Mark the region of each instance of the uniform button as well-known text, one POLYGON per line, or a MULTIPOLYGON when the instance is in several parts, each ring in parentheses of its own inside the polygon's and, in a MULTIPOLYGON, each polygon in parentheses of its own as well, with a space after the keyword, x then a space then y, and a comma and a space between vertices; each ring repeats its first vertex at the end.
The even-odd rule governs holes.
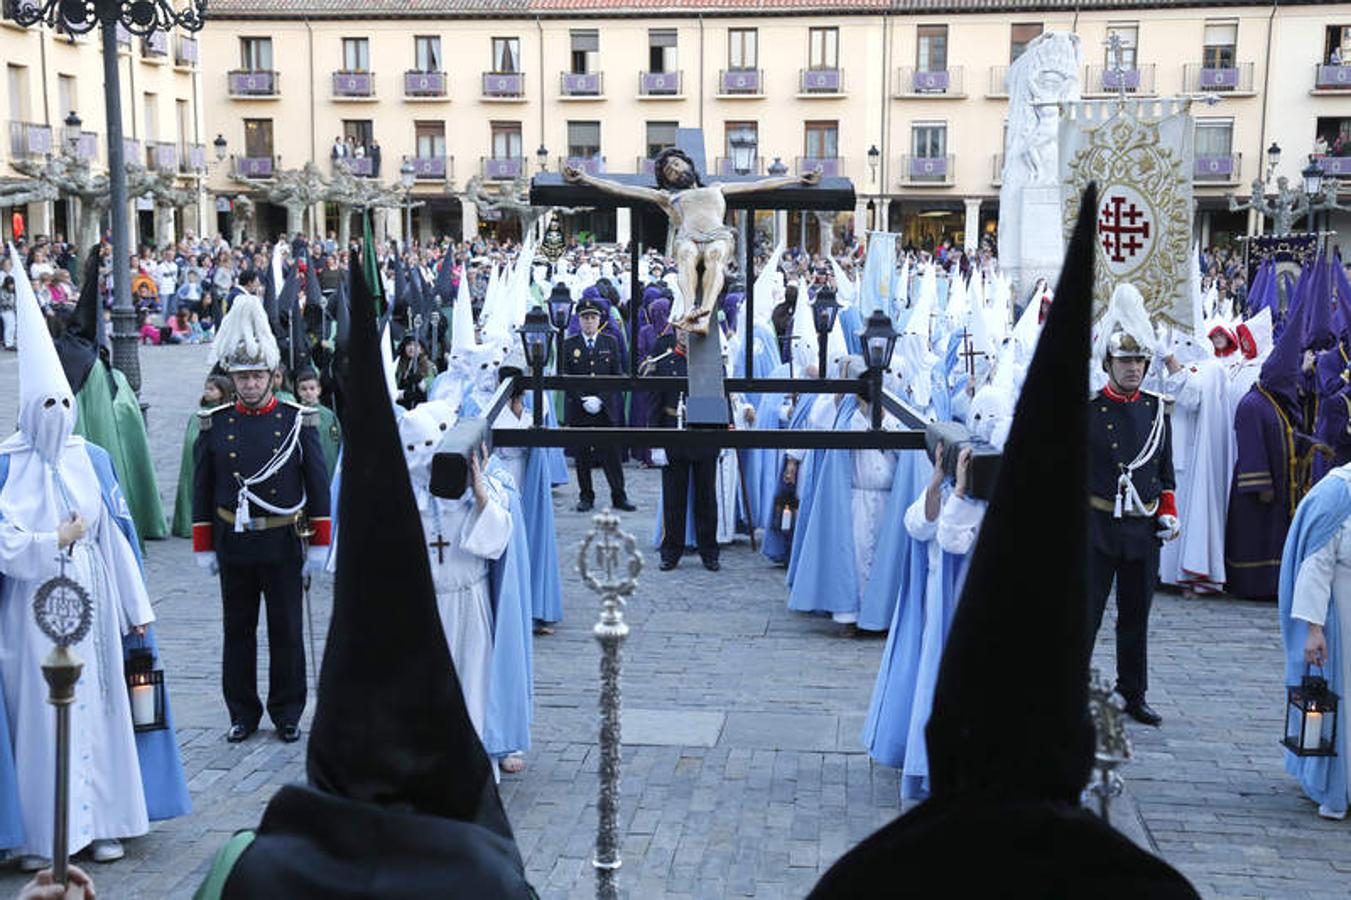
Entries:
POLYGON ((1112 430, 1114 429, 1114 425, 1110 423, 1109 422, 1106 426, 1107 430, 1112 430))
POLYGON ((281 437, 281 432, 279 431, 275 431, 274 434, 277 437, 281 437))
POLYGON ((235 420, 234 417, 227 417, 227 424, 234 424, 235 420))
POLYGON ((1100 407, 1101 411, 1105 413, 1108 409, 1108 407, 1104 405, 1100 407))
POLYGON ((281 414, 280 412, 276 414, 276 418, 278 419, 282 419, 282 412, 281 414))
POLYGON ((226 436, 227 441, 231 441, 235 440, 235 436, 232 434, 230 434, 226 436))
POLYGON ((236 458, 237 456, 236 452, 231 451, 228 455, 230 459, 236 458))
POLYGON ((236 478, 240 477, 240 472, 236 471, 232 473, 233 477, 237 477, 236 478))
POLYGON ((1118 444, 1114 442, 1110 445, 1112 449, 1116 449, 1118 448, 1118 444))
POLYGON ((277 489, 274 488, 269 491, 270 495, 274 495, 274 497, 277 493, 277 489))

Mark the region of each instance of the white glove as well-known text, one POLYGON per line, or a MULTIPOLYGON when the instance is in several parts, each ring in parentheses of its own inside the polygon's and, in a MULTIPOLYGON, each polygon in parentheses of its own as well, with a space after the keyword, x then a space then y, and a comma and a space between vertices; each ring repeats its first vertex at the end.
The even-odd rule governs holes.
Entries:
POLYGON ((219 571, 219 566, 217 558, 217 554, 213 551, 204 551, 202 552, 195 552, 194 555, 197 566, 211 576, 217 575, 219 571))
POLYGON ((302 575, 307 575, 324 572, 329 552, 329 546, 308 546, 306 552, 306 557, 302 569, 302 575))
POLYGON ((1165 542, 1176 539, 1180 534, 1180 524, 1179 520, 1176 516, 1168 515, 1161 515, 1156 518, 1156 522, 1158 529, 1156 532, 1156 537, 1165 542))
POLYGON ((654 466, 662 467, 666 466, 669 462, 666 451, 662 448, 654 448, 651 452, 651 461, 654 466))
POLYGON ((582 398, 582 404, 583 408, 588 414, 593 415, 598 414, 602 408, 602 400, 598 397, 593 395, 582 398))

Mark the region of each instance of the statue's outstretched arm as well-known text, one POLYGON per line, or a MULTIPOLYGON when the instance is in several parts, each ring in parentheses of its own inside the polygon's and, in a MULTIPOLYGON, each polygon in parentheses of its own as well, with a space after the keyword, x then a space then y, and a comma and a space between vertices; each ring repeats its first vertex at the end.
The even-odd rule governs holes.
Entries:
POLYGON ((814 185, 820 182, 820 170, 818 169, 800 176, 787 176, 771 177, 748 182, 717 182, 725 197, 729 195, 749 193, 799 185, 814 185))
POLYGON ((593 176, 580 170, 565 166, 563 173, 566 182, 585 185, 614 196, 656 204, 669 211, 670 203, 668 195, 663 191, 638 185, 628 185, 593 176))

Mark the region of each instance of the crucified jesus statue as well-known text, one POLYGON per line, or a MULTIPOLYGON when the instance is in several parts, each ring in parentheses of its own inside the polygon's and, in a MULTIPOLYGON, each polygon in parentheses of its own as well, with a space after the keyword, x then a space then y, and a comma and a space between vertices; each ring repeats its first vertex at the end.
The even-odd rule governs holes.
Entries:
POLYGON ((716 303, 723 289, 726 263, 734 257, 735 233, 724 221, 726 213, 726 196, 796 185, 816 185, 822 176, 820 169, 797 176, 772 177, 750 182, 702 184, 691 158, 679 149, 669 148, 660 153, 653 164, 658 188, 622 184, 590 175, 570 166, 563 166, 562 175, 568 182, 586 185, 615 196, 654 203, 662 209, 676 229, 673 246, 680 288, 691 308, 672 325, 697 334, 708 334, 716 303), (704 275, 700 294, 700 271, 704 275))

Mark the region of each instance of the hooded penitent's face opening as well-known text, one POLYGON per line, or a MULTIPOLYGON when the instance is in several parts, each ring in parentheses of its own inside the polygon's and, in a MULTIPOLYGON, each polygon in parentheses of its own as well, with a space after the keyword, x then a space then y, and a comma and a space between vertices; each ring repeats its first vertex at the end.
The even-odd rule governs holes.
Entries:
POLYGON ((62 449, 74 430, 76 419, 73 398, 69 393, 55 392, 32 398, 20 413, 20 429, 38 454, 47 462, 54 463, 60 458, 62 449))

